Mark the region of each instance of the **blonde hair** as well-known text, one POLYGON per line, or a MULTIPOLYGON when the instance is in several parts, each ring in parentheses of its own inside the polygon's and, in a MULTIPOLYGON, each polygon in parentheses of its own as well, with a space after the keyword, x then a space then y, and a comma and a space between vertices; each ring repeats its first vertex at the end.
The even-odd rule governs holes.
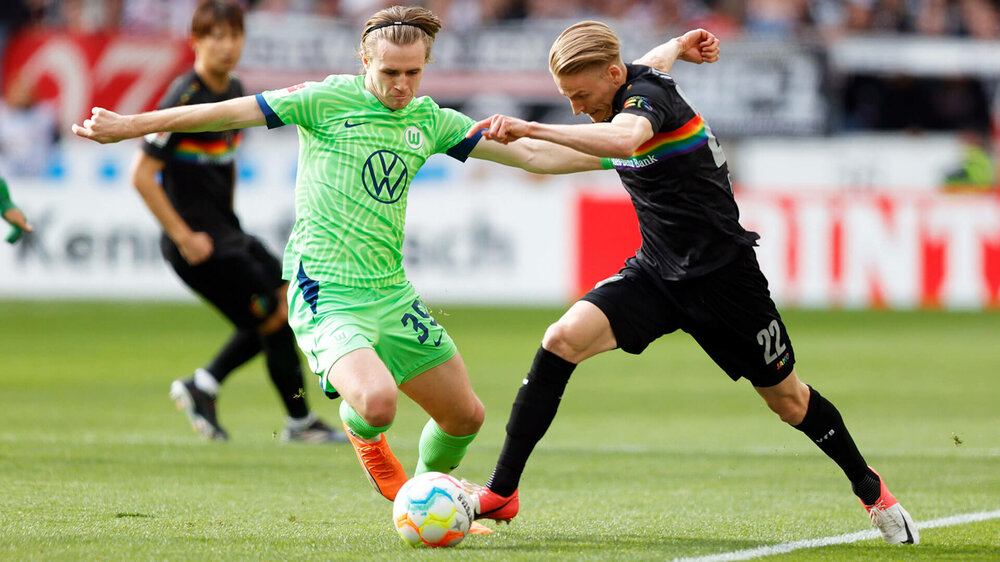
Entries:
POLYGON ((441 20, 431 11, 422 7, 410 7, 397 5, 376 12, 365 24, 358 50, 358 55, 369 59, 373 58, 374 50, 378 39, 385 39, 396 45, 402 46, 409 45, 419 40, 423 41, 426 49, 425 60, 430 63, 430 56, 435 36, 442 26, 441 20))
POLYGON ((583 21, 568 28, 554 41, 549 54, 549 71, 556 76, 574 74, 591 68, 615 63, 622 64, 620 54, 620 40, 608 26, 600 22, 592 21, 583 21))

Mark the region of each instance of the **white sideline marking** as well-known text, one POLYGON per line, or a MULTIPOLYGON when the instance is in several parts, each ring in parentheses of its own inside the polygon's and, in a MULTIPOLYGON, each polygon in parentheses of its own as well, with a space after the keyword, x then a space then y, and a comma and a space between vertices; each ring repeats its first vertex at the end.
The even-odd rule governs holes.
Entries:
MULTIPOLYGON (((675 562, 715 562, 745 560, 761 557, 782 554, 805 548, 815 548, 839 544, 847 544, 881 537, 878 529, 871 529, 842 535, 784 543, 762 547, 694 558, 675 559, 675 562)), ((919 530, 941 527, 946 527, 1000 518, 1000 510, 962 514, 916 523, 919 530)))

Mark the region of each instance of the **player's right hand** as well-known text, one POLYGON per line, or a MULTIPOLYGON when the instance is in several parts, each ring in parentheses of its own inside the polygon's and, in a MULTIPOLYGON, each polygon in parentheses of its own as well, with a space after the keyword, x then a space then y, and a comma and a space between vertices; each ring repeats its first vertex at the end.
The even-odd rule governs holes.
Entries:
POLYGON ((189 235, 175 242, 181 255, 189 265, 194 266, 198 265, 209 259, 214 251, 214 244, 211 236, 204 232, 191 232, 189 235))
POLYGON ((28 233, 33 232, 33 227, 27 220, 23 212, 19 208, 13 207, 4 212, 2 218, 12 225, 17 227, 28 233))
POLYGON ((719 60, 720 49, 718 38, 710 32, 704 29, 699 28, 687 32, 683 35, 677 38, 680 45, 680 54, 678 59, 697 64, 700 64, 704 62, 713 63, 719 60))
POLYGON ((493 140, 505 144, 512 142, 527 135, 527 130, 528 124, 523 120, 499 114, 495 114, 474 124, 467 133, 467 138, 470 137, 478 131, 482 131, 482 137, 487 140, 493 140))
POLYGON ((109 110, 99 107, 94 107, 90 118, 83 121, 83 125, 72 124, 72 132, 78 136, 92 140, 103 144, 117 142, 126 138, 130 138, 126 129, 126 119, 121 115, 109 110))

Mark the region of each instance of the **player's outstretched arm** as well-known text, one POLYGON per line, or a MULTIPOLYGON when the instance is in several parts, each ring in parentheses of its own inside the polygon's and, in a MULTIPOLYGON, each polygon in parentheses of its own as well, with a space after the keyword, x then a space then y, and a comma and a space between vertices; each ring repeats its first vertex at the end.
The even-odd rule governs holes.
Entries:
POLYGON ((639 116, 621 112, 609 122, 570 125, 529 122, 520 119, 498 114, 475 123, 466 134, 470 137, 480 130, 483 138, 505 144, 526 138, 553 143, 591 156, 615 158, 628 158, 643 143, 652 138, 653 132, 649 120, 639 116))
POLYGON ((682 35, 655 47, 638 59, 633 63, 652 67, 663 72, 669 72, 677 59, 697 64, 705 62, 714 64, 719 58, 720 52, 719 39, 708 31, 701 28, 689 31, 682 35))
POLYGON ((254 96, 246 96, 221 102, 181 106, 132 115, 122 115, 100 107, 93 108, 91 118, 85 120, 82 125, 73 124, 72 130, 75 135, 104 144, 141 136, 156 132, 189 132, 218 131, 264 125, 265 117, 254 96))
POLYGON ((469 154, 472 157, 523 169, 529 172, 543 174, 560 174, 602 169, 600 158, 549 142, 526 138, 504 142, 500 141, 496 142, 483 138, 469 154))

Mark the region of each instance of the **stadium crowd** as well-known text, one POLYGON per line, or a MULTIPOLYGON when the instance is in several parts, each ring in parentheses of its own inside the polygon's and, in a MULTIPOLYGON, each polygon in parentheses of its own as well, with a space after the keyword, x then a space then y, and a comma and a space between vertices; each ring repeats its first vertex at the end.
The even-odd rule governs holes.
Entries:
MULTIPOLYGON (((543 35, 582 19, 596 19, 634 30, 637 36, 657 37, 696 27, 708 28, 725 42, 761 40, 794 43, 828 49, 844 38, 874 36, 904 41, 911 38, 1000 41, 1000 0, 426 0, 421 3, 443 17, 445 27, 458 36, 471 37, 492 26, 503 26, 504 34, 517 31, 530 35, 535 28, 543 35)), ((904 72, 841 72, 829 75, 824 91, 831 109, 826 132, 873 131, 956 131, 966 137, 971 150, 988 171, 1000 108, 997 79, 988 75, 910 75, 904 72)), ((188 37, 188 17, 198 0, 5 0, 0 3, 0 53, 15 30, 31 27, 85 33, 107 31, 188 37)), ((250 17, 273 22, 286 17, 294 28, 307 18, 333 18, 358 29, 369 13, 396 3, 415 4, 398 0, 243 0, 250 17)), ((47 113, 10 84, 4 84, 3 122, 9 124, 28 119, 33 124, 47 113)), ((25 137, 10 126, 0 126, 0 135, 14 143, 25 137)), ((52 124, 41 123, 38 134, 54 138, 52 124)), ((532 51, 530 42, 513 40, 510 48, 532 51)), ((994 183, 996 175, 991 173, 981 182, 994 183)), ((2 152, 10 156, 15 152, 10 146, 2 152)))
MULTIPOLYGON (((740 37, 797 38, 811 37, 834 38, 846 33, 888 33, 967 37, 982 39, 1000 39, 1000 1, 996 0, 428 0, 422 3, 442 16, 447 27, 466 28, 502 22, 545 19, 564 20, 598 19, 627 21, 669 30, 706 27, 725 39, 740 37)), ((6 0, 0 6, 0 35, 25 25, 51 26, 86 32, 113 29, 186 34, 187 17, 197 0, 6 0)), ((344 19, 359 23, 374 10, 401 2, 390 0, 245 0, 249 13, 303 14, 344 19)))

